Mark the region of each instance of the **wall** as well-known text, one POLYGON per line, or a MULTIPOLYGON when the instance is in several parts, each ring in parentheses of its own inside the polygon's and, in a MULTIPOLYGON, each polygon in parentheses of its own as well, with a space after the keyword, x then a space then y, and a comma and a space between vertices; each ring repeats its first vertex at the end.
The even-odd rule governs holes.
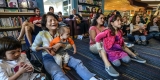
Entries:
POLYGON ((35 0, 37 1, 37 5, 40 10, 40 14, 43 15, 44 13, 44 7, 43 0, 35 0))
POLYGON ((59 2, 47 4, 44 4, 44 10, 45 8, 44 13, 47 13, 49 10, 50 5, 51 6, 54 7, 54 12, 55 14, 60 11, 62 12, 63 10, 63 5, 62 1, 59 2))

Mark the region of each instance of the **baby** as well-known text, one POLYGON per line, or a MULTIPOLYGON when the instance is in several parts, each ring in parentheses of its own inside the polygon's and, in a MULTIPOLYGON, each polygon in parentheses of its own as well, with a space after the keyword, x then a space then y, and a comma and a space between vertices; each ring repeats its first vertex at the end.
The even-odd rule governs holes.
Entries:
POLYGON ((57 51, 55 55, 56 56, 53 56, 57 64, 61 66, 62 70, 64 69, 69 70, 71 69, 67 66, 67 65, 69 58, 69 56, 65 49, 65 48, 66 47, 67 47, 67 44, 71 44, 74 50, 74 55, 76 52, 76 47, 73 40, 69 37, 70 35, 70 31, 69 27, 63 26, 64 27, 60 27, 58 32, 60 36, 57 37, 53 39, 50 43, 50 47, 51 47, 57 43, 63 43, 65 46, 65 47, 62 48, 61 48, 58 50, 57 51), (64 63, 61 62, 63 61, 64 63), (63 66, 61 65, 63 64, 63 66))

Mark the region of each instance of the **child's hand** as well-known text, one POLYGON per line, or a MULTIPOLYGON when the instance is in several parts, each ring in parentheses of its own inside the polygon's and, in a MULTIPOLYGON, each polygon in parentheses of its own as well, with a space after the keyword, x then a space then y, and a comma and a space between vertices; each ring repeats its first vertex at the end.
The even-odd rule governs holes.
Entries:
POLYGON ((27 72, 33 72, 33 67, 30 65, 29 65, 25 68, 27 68, 27 72))
POLYGON ((75 51, 74 49, 73 54, 76 54, 76 50, 75 51))
POLYGON ((18 72, 22 74, 23 73, 27 72, 27 66, 29 65, 25 64, 23 66, 19 66, 19 68, 18 72))

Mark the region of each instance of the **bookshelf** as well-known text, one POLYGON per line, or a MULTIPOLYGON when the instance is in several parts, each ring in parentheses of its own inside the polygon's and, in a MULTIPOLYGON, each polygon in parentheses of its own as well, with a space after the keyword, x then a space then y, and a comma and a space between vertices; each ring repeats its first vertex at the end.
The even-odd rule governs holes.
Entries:
POLYGON ((35 14, 32 12, 0 12, 0 16, 3 16, 1 17, 6 16, 33 16, 35 14))
POLYGON ((90 14, 91 12, 92 7, 95 7, 97 11, 99 7, 100 9, 102 5, 102 0, 78 0, 78 12, 82 14, 90 14))
POLYGON ((0 20, 0 37, 7 36, 12 36, 16 38, 19 36, 19 33, 21 29, 22 23, 28 19, 30 17, 35 15, 34 11, 34 7, 37 7, 36 0, 2 0, 3 6, 1 3, 0 8, 0 17, 1 15, 0 20), (16 4, 11 4, 11 3, 15 3, 16 4), (34 5, 31 4, 34 3, 34 5), (23 5, 24 4, 26 5, 23 5))

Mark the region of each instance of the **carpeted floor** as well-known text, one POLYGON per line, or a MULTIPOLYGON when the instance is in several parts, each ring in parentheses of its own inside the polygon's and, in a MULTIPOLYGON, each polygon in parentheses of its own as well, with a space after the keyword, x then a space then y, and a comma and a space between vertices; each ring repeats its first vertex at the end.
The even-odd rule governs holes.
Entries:
MULTIPOLYGON (((105 80, 106 79, 110 79, 110 80, 114 79, 123 80, 160 80, 160 42, 156 40, 152 39, 149 44, 148 46, 135 45, 133 48, 134 49, 139 53, 140 57, 141 57, 147 60, 148 61, 144 64, 139 63, 132 61, 129 63, 128 64, 124 63, 119 67, 115 67, 115 68, 120 74, 120 76, 118 77, 113 77, 109 76, 107 72, 104 70, 104 66, 103 62, 99 56, 99 55, 92 54, 89 50, 89 39, 77 40, 76 38, 75 43, 77 47, 77 54, 73 55, 73 49, 68 50, 69 54, 74 56, 75 57, 79 59, 81 59, 84 64, 89 70, 105 80)), ((80 78, 76 80, 81 80, 80 78)), ((72 72, 72 71, 70 73, 74 74, 72 72)))

